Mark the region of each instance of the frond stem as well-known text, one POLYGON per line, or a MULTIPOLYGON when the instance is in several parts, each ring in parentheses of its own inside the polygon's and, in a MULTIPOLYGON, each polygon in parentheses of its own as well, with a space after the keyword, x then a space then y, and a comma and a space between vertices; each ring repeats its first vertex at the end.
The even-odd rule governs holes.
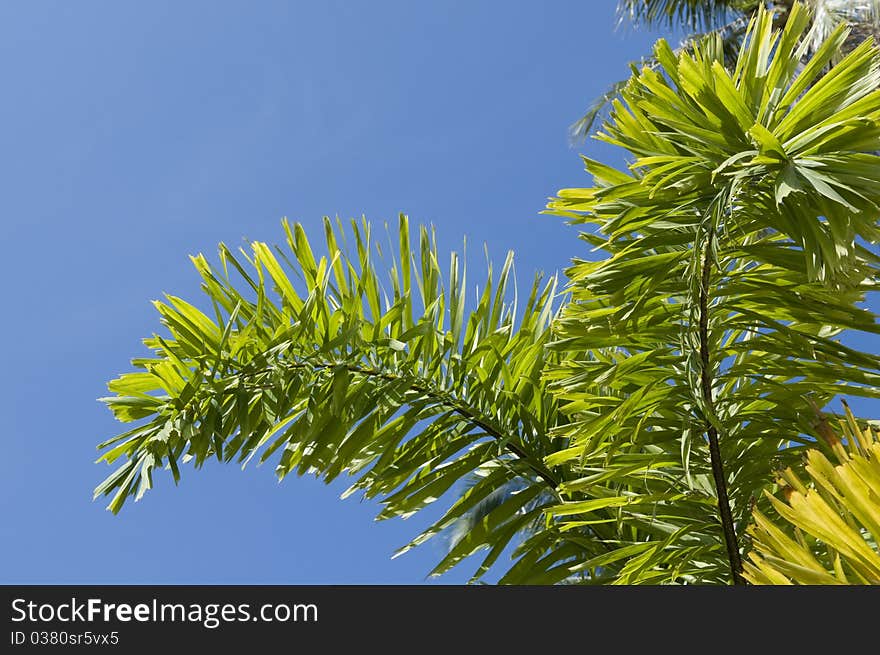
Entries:
MULTIPOLYGON (((727 482, 721 454, 718 431, 709 418, 706 419, 706 429, 709 445, 712 471, 718 499, 718 505, 733 582, 736 585, 744 584, 742 563, 734 524, 730 508, 727 482)), ((707 235, 707 246, 703 255, 701 282, 699 297, 699 341, 701 369, 701 388, 703 401, 709 414, 714 415, 714 402, 713 398, 708 337, 708 315, 709 289, 712 261, 709 251, 714 234, 710 231, 707 235)))
MULTIPOLYGON (((483 430, 490 437, 503 444, 504 449, 513 454, 522 461, 543 481, 555 492, 560 483, 546 466, 538 462, 516 441, 493 426, 473 408, 421 383, 411 381, 409 388, 447 408, 465 419, 472 425, 483 430)), ((308 362, 284 362, 284 366, 290 368, 309 369, 314 371, 335 369, 341 367, 349 372, 392 382, 408 381, 405 377, 376 369, 352 364, 306 361, 308 362)))

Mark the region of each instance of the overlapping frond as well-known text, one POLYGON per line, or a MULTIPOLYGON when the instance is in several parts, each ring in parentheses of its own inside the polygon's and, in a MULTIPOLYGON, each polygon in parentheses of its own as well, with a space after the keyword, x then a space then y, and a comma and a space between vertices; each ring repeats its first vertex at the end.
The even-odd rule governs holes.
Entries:
POLYGON ((627 173, 587 160, 594 187, 563 190, 547 209, 593 227, 582 238, 610 256, 599 262, 578 261, 567 271, 573 301, 560 316, 556 345, 567 358, 547 374, 572 422, 556 431, 568 441, 567 448, 548 457, 548 464, 580 466, 585 474, 556 512, 575 526, 596 521, 596 503, 578 494, 606 494, 630 532, 613 545, 628 560, 621 581, 729 580, 716 503, 728 495, 735 530, 740 533, 778 464, 799 461, 799 449, 817 437, 817 410, 839 393, 880 397, 880 357, 842 345, 838 336, 845 330, 877 334, 876 315, 859 306, 867 292, 878 289, 878 256, 868 245, 878 238, 880 116, 880 53, 867 42, 831 68, 827 68, 847 31, 839 27, 801 69, 810 19, 803 7, 795 4, 784 31, 774 31, 772 14, 760 11, 731 71, 724 66, 722 43, 711 37, 693 51, 676 53, 662 40, 657 46, 658 69, 645 68, 630 80, 599 137, 629 151, 635 157, 627 173), (720 441, 720 462, 713 462, 706 433, 715 433, 720 441), (722 490, 715 480, 722 463, 724 470, 722 490))

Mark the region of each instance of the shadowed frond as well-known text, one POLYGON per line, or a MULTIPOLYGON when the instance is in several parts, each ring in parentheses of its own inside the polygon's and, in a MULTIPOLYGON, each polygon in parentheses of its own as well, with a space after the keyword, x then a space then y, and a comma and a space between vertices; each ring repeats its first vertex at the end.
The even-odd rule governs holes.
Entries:
POLYGON ((683 27, 692 32, 702 32, 716 28, 728 22, 737 14, 751 13, 764 3, 759 0, 619 0, 617 8, 619 23, 627 22, 636 26, 644 25, 650 27, 683 27))

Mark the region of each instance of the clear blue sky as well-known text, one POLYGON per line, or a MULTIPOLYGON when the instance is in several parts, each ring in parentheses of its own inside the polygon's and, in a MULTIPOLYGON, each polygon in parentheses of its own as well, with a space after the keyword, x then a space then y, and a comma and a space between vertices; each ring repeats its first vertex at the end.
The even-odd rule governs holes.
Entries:
MULTIPOLYGON (((390 554, 418 531, 428 517, 375 524, 376 504, 337 500, 342 487, 293 477, 278 485, 270 468, 207 465, 201 472, 186 471, 178 488, 160 471, 153 491, 115 518, 90 493, 110 469, 94 464, 96 444, 120 428, 96 398, 106 394, 105 381, 128 369, 130 357, 141 353, 140 340, 160 327, 150 301, 165 292, 195 298, 199 283, 186 255, 202 251, 213 256, 217 242, 240 243, 242 238, 281 241, 280 218, 285 215, 317 232, 324 214, 387 220, 401 211, 437 227, 444 249, 487 241, 494 259, 516 249, 521 284, 536 269, 554 272, 583 250, 571 227, 537 213, 557 188, 585 184, 578 151, 616 163, 620 156, 592 142, 572 149, 565 131, 589 100, 626 73, 626 62, 647 52, 655 34, 613 31, 615 2, 194 2, 141 2, 6 2, 0 5, 0 152, 4 296, 4 365, 0 388, 6 447, 0 465, 0 583, 421 583, 443 549, 437 541, 391 562, 390 554)), ((471 570, 460 570, 440 581, 463 582, 471 570)))

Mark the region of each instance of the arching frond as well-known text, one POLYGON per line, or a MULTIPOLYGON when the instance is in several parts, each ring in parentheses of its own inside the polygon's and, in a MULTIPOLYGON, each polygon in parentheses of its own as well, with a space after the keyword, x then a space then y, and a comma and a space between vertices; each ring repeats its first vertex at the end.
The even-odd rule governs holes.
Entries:
MULTIPOLYGON (((423 227, 413 248, 407 219, 403 215, 387 249, 366 222, 352 224, 349 232, 325 218, 324 255, 314 252, 301 225, 285 223, 287 248, 274 249, 259 241, 237 254, 221 244, 217 266, 201 255, 191 258, 202 279, 206 312, 175 295, 155 303, 168 334, 145 339, 154 356, 132 360, 136 370, 111 381, 105 402, 121 422, 138 421, 136 427, 101 444, 101 461, 119 466, 94 492, 112 497, 108 508, 117 513, 128 498, 140 499, 152 485, 155 471, 165 466, 176 481, 189 461, 197 468, 208 462, 271 462, 279 479, 291 473, 317 475, 329 482, 343 474, 356 477, 350 491, 381 500, 380 518, 409 516, 476 476, 435 525, 416 537, 401 553, 456 524, 467 525, 433 573, 440 574, 480 549, 489 551, 475 578, 482 576, 509 543, 515 544, 524 531, 535 538, 514 552, 519 561, 537 562, 562 545, 567 552, 590 553, 591 545, 575 546, 543 519, 565 471, 543 462, 556 447, 548 432, 563 420, 540 375, 552 355, 545 347, 554 310, 556 279, 536 280, 527 299, 517 306, 516 291, 511 288, 512 255, 498 271, 490 268, 475 298, 467 298, 464 261, 453 252, 444 271, 433 234, 423 227), (486 504, 503 487, 516 488, 499 502, 486 504), (383 261, 391 274, 379 276, 383 261), (476 520, 464 519, 480 507, 476 520)), ((507 573, 508 579, 554 580, 555 573, 522 564, 507 573)))

